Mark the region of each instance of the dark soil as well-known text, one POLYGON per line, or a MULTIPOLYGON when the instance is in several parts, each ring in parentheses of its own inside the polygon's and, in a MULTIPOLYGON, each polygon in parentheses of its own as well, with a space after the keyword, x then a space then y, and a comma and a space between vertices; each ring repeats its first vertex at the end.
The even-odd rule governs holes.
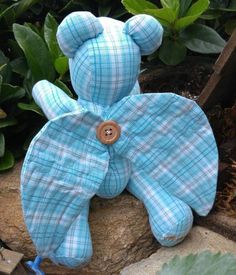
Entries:
POLYGON ((140 77, 139 81, 140 81, 141 90, 145 93, 152 92, 173 92, 180 95, 184 96, 188 98, 196 100, 204 87, 213 71, 213 65, 216 59, 207 57, 197 57, 193 56, 188 58, 185 62, 179 65, 175 66, 168 66, 161 64, 150 64, 145 67, 143 72, 140 77))
MULTIPOLYGON (((217 192, 216 202, 213 210, 219 212, 226 214, 228 216, 236 218, 236 102, 232 102, 231 106, 227 106, 227 108, 220 102, 207 111, 207 115, 212 126, 218 147, 220 157, 219 168, 219 172, 217 192)), ((141 90, 145 93, 152 92, 173 92, 191 99, 196 100, 207 82, 213 71, 213 66, 216 60, 215 58, 203 57, 190 57, 186 62, 174 67, 158 64, 147 65, 140 77, 140 82, 141 90)))
POLYGON ((213 129, 216 139, 218 146, 220 158, 219 169, 218 185, 217 190, 217 194, 215 206, 215 210, 222 212, 229 216, 236 218, 236 103, 230 108, 223 108, 219 105, 212 108, 207 114, 213 129))

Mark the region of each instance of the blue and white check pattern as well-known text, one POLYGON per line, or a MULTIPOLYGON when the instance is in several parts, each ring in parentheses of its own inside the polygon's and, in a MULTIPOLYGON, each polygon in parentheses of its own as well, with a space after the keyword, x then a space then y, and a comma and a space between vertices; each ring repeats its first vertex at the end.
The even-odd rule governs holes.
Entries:
MULTIPOLYGON (((57 87, 46 81, 41 81, 34 86, 33 95, 35 100, 50 120, 34 138, 27 153, 22 170, 21 181, 22 204, 26 224, 39 255, 71 268, 88 262, 92 254, 92 245, 88 222, 89 204, 92 197, 96 195, 106 198, 112 198, 118 195, 126 188, 144 203, 149 215, 150 224, 154 235, 161 244, 168 246, 175 245, 185 237, 191 228, 193 219, 192 209, 200 215, 207 215, 213 204, 216 190, 218 155, 213 133, 205 115, 195 102, 171 93, 141 95, 138 83, 136 79, 140 60, 140 43, 135 32, 136 24, 129 35, 123 28, 138 21, 137 17, 125 24, 110 19, 90 17, 89 13, 83 14, 82 19, 84 25, 86 15, 90 26, 90 19, 95 25, 98 19, 104 30, 97 37, 86 40, 70 58, 72 82, 79 96, 78 101, 71 99, 57 87), (96 138, 96 127, 105 120, 115 120, 121 126, 121 136, 113 145, 104 145, 96 138)), ((153 19, 140 15, 144 22, 137 31, 142 35, 150 34, 150 40, 154 41, 149 28, 142 33, 142 26, 158 26, 153 19)), ((78 12, 71 17, 66 18, 64 22, 80 22, 78 12)), ((58 36, 68 27, 73 34, 73 26, 65 24, 65 27, 61 27, 58 36)), ((159 31, 154 35, 159 37, 159 31)), ((67 49, 61 45, 62 49, 67 49)))
POLYGON ((96 37, 103 32, 103 27, 99 22, 97 18, 88 12, 73 12, 67 17, 62 22, 58 27, 57 38, 59 45, 62 50, 69 58, 73 58, 75 54, 78 49, 85 41, 96 37))
POLYGON ((129 94, 137 80, 141 59, 140 52, 142 55, 148 54, 156 50, 161 45, 163 30, 159 22, 152 17, 147 15, 143 15, 135 16, 125 23, 109 18, 102 17, 97 18, 88 12, 74 12, 65 18, 60 25, 58 29, 57 36, 59 44, 64 53, 70 58, 69 62, 72 84, 75 91, 81 99, 94 102, 103 106, 107 106, 129 94))

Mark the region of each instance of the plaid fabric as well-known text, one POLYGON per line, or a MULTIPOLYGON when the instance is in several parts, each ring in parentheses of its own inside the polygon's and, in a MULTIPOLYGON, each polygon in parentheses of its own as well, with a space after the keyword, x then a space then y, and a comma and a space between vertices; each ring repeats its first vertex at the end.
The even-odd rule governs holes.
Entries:
POLYGON ((206 117, 197 104, 192 101, 170 93, 140 95, 137 77, 139 71, 140 55, 154 51, 161 41, 162 29, 157 21, 149 16, 142 15, 136 16, 124 23, 109 18, 96 18, 88 12, 69 15, 60 25, 57 35, 61 48, 70 58, 70 72, 73 86, 79 97, 78 101, 73 100, 57 87, 46 81, 41 81, 33 88, 33 95, 36 101, 50 120, 35 137, 29 147, 22 170, 21 181, 22 204, 26 224, 39 255, 51 258, 54 262, 73 267, 86 263, 93 254, 88 222, 88 212, 90 199, 96 194, 102 197, 109 198, 115 197, 126 188, 144 203, 148 212, 153 233, 159 242, 168 246, 178 243, 186 236, 192 225, 192 208, 200 215, 206 215, 212 207, 216 189, 218 154, 213 134, 206 117), (121 135, 118 141, 112 145, 103 145, 96 137, 96 128, 104 120, 114 120, 121 126, 121 135))
POLYGON ((149 175, 142 170, 134 169, 129 182, 127 189, 134 195, 143 202, 147 210, 149 217, 150 226, 153 233, 158 242, 165 246, 172 246, 180 242, 188 233, 192 226, 193 218, 192 211, 190 207, 183 201, 166 190, 161 184, 157 184, 149 175))
POLYGON ((93 131, 102 120, 95 115, 89 112, 84 112, 81 116, 80 113, 70 113, 49 121, 36 136, 33 140, 27 153, 22 170, 21 179, 21 190, 24 215, 27 226, 37 250, 39 256, 52 258, 56 263, 70 252, 73 256, 72 263, 67 259, 70 266, 73 266, 73 262, 81 258, 81 254, 91 254, 91 245, 90 236, 88 232, 87 218, 82 212, 84 208, 88 207, 90 198, 95 195, 106 175, 108 168, 109 155, 105 146, 100 143, 96 138, 96 133, 93 131), (80 227, 80 231, 74 230, 80 227), (77 255, 73 255, 76 251, 77 255))
POLYGON ((91 39, 96 37, 103 32, 103 28, 100 22, 94 15, 89 12, 73 12, 62 21, 58 28, 57 34, 57 38, 59 45, 62 50, 69 58, 73 58, 75 54, 78 49, 86 40, 91 39))
POLYGON ((59 88, 46 80, 42 80, 35 84, 33 88, 32 94, 36 103, 40 106, 46 116, 49 120, 52 119, 69 112, 82 110, 82 108, 77 101, 67 96, 64 91, 63 91, 59 88))
POLYGON ((118 142, 114 144, 115 151, 122 156, 127 158, 134 163, 137 168, 143 170, 152 178, 154 183, 159 183, 170 193, 186 202, 190 206, 200 215, 206 215, 212 207, 215 195, 218 161, 218 156, 217 149, 213 134, 207 119, 203 112, 195 102, 171 93, 164 94, 154 94, 136 95, 125 98, 113 106, 108 118, 118 122, 122 127, 122 135, 118 142))
POLYGON ((135 42, 137 44, 138 44, 140 49, 141 55, 148 55, 152 53, 157 49, 160 47, 162 40, 162 34, 163 30, 162 27, 157 20, 152 17, 147 15, 141 14, 141 15, 130 18, 126 23, 124 29, 125 32, 130 35, 135 42))
POLYGON ((151 227, 156 238, 164 245, 173 245, 180 241, 190 230, 192 223, 192 215, 190 207, 201 215, 206 215, 211 208, 215 198, 218 159, 215 141, 209 124, 203 112, 194 102, 176 95, 168 94, 157 94, 135 95, 125 98, 104 111, 100 117, 88 111, 70 113, 49 121, 34 139, 31 144, 25 160, 22 172, 22 197, 25 220, 32 238, 40 255, 70 266, 74 266, 86 261, 91 255, 91 241, 88 227, 87 214, 83 216, 83 209, 87 207, 91 197, 97 194, 103 197, 113 197, 119 194, 128 185, 128 190, 144 202, 149 214, 151 227), (109 146, 102 145, 96 137, 96 127, 105 119, 111 119, 117 122, 121 127, 121 136, 117 142, 109 146))
POLYGON ((161 43, 163 30, 159 22, 152 17, 147 15, 143 15, 135 16, 125 23, 109 18, 101 17, 96 19, 91 13, 85 12, 74 12, 64 19, 58 28, 57 37, 60 45, 65 54, 70 58, 69 62, 72 84, 75 91, 78 95, 80 99, 96 103, 103 106, 111 105, 113 103, 130 94, 138 77, 141 58, 140 54, 147 54, 156 50, 161 43))

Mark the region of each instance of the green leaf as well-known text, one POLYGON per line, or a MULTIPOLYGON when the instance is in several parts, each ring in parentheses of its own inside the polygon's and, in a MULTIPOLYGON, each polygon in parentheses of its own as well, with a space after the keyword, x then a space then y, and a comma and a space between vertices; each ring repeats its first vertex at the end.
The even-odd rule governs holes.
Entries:
POLYGON ((231 35, 236 27, 236 19, 229 19, 225 24, 224 26, 225 30, 225 32, 229 35, 231 35))
POLYGON ((0 74, 0 97, 1 95, 1 90, 3 79, 3 78, 0 74))
POLYGON ((192 5, 191 6, 188 11, 187 10, 186 16, 193 16, 201 14, 208 8, 210 3, 209 0, 199 0, 192 5))
POLYGON ((63 55, 60 49, 56 38, 56 34, 58 26, 57 22, 53 16, 49 13, 48 13, 45 19, 44 28, 44 38, 48 47, 50 53, 52 58, 53 62, 60 56, 63 55))
POLYGON ((9 63, 9 60, 1 50, 0 51, 0 75, 2 76, 3 80, 3 82, 9 82, 11 80, 11 76, 12 72, 11 71, 11 67, 9 63))
POLYGON ((216 1, 212 0, 210 5, 210 9, 221 11, 232 12, 236 11, 236 0, 232 0, 228 2, 229 1, 216 1))
POLYGON ((180 30, 185 28, 190 25, 199 18, 204 11, 206 11, 209 5, 209 0, 199 0, 193 4, 189 9, 186 14, 186 16, 181 18, 176 21, 175 25, 175 29, 180 30))
POLYGON ((23 50, 27 60, 29 66, 36 81, 43 80, 41 79, 46 79, 50 81, 53 81, 55 77, 55 72, 50 56, 49 52, 42 38, 27 26, 23 26, 18 24, 13 24, 13 31, 16 39, 19 45, 23 50))
POLYGON ((81 10, 81 9, 85 11, 90 11, 94 8, 91 6, 93 2, 86 0, 74 1, 76 0, 71 0, 69 1, 65 1, 66 4, 60 9, 58 13, 60 14, 63 13, 67 13, 72 10, 81 10))
POLYGON ((22 1, 18 1, 18 2, 11 5, 5 9, 0 13, 0 20, 2 17, 6 17, 6 20, 10 14, 11 17, 14 17, 14 20, 11 21, 14 22, 16 18, 17 18, 33 5, 41 0, 20 0, 22 1))
POLYGON ((231 0, 229 5, 228 8, 232 9, 236 9, 236 0, 231 0))
POLYGON ((59 57, 55 60, 54 65, 55 68, 57 72, 61 75, 65 74, 68 70, 69 67, 68 62, 68 58, 65 56, 61 57, 59 57))
POLYGON ((0 158, 3 157, 3 156, 5 152, 5 139, 3 133, 0 133, 0 158))
POLYGON ((111 11, 112 7, 111 4, 109 5, 99 5, 98 10, 98 12, 99 16, 103 16, 105 17, 109 15, 111 11))
POLYGON ((13 72, 14 72, 22 76, 22 77, 26 77, 28 71, 28 67, 26 61, 24 57, 19 57, 15 59, 10 62, 11 67, 13 72))
POLYGON ((5 23, 8 27, 11 27, 14 22, 16 21, 15 9, 14 8, 16 7, 12 6, 12 8, 8 9, 6 13, 4 13, 3 17, 0 18, 4 19, 5 23))
POLYGON ((24 78, 23 83, 23 88, 25 89, 27 98, 28 100, 32 100, 32 90, 35 83, 35 82, 32 76, 32 72, 29 70, 26 77, 24 78))
POLYGON ((3 119, 7 117, 7 115, 3 109, 1 107, 0 110, 0 119, 3 119))
POLYGON ((135 15, 136 14, 140 14, 144 13, 144 10, 147 9, 156 9, 157 7, 156 5, 148 1, 144 0, 121 0, 122 4, 124 5, 128 12, 135 15))
POLYGON ((56 80, 54 83, 56 86, 63 90, 66 94, 72 98, 73 98, 73 94, 67 86, 66 84, 59 80, 56 80))
POLYGON ((11 5, 5 9, 0 13, 0 19, 5 16, 16 7, 19 3, 15 3, 11 5))
POLYGON ((217 10, 211 10, 209 9, 201 15, 200 18, 206 20, 213 20, 221 17, 222 16, 222 12, 217 10))
POLYGON ((189 49, 195 52, 206 54, 213 53, 220 53, 223 49, 226 44, 225 40, 221 38, 221 36, 213 29, 204 25, 200 24, 192 24, 194 25, 190 26, 181 32, 181 37, 184 41, 185 46, 189 49))
POLYGON ((0 158, 0 171, 3 171, 9 169, 13 167, 15 162, 13 154, 10 151, 6 150, 5 149, 5 153, 4 156, 0 158))
POLYGON ((22 87, 16 86, 12 86, 14 85, 3 83, 5 84, 2 84, 1 92, 0 103, 2 103, 6 101, 16 101, 21 98, 25 96, 25 91, 22 87))
POLYGON ((161 60, 163 62, 168 65, 176 65, 183 61, 186 57, 187 50, 185 46, 179 41, 174 41, 168 38, 165 38, 160 48, 159 49, 159 57, 161 60))
POLYGON ((228 5, 230 1, 231 0, 225 0, 227 1, 223 0, 211 0, 210 3, 210 8, 215 8, 213 9, 222 8, 220 7, 226 8, 228 5))
POLYGON ((172 9, 168 8, 162 8, 160 9, 145 9, 142 13, 148 14, 153 16, 154 17, 159 20, 162 25, 168 27, 176 20, 177 16, 172 9))
POLYGON ((113 12, 112 13, 112 18, 117 19, 118 19, 124 15, 128 13, 127 12, 125 8, 124 7, 120 7, 122 8, 117 9, 113 12))
POLYGON ((10 64, 2 64, 4 65, 0 65, 0 75, 2 76, 3 80, 3 82, 7 82, 11 81, 11 79, 12 73, 10 64))
POLYGON ((180 5, 180 1, 178 0, 160 0, 161 3, 163 8, 169 8, 173 10, 177 18, 179 11, 180 5))
POLYGON ((10 118, 6 118, 4 119, 0 119, 0 128, 3 128, 15 125, 17 124, 17 120, 13 118, 8 119, 10 118))
POLYGON ((9 62, 9 58, 6 57, 4 53, 0 50, 0 65, 1 65, 5 64, 9 62))
POLYGON ((43 34, 41 28, 36 25, 33 24, 28 22, 25 22, 24 25, 25 27, 29 27, 31 30, 37 34, 42 38, 43 38, 43 34))
POLYGON ((188 274, 195 275, 203 274, 210 275, 230 275, 236 274, 236 257, 231 254, 224 254, 218 253, 214 254, 208 251, 205 251, 198 254, 193 255, 193 254, 183 257, 175 256, 169 263, 165 263, 162 267, 161 271, 157 272, 157 275, 173 275, 171 274, 178 275, 188 274))
POLYGON ((41 0, 23 0, 19 1, 19 2, 15 9, 16 17, 18 17, 31 7, 33 5, 40 1, 41 0))
POLYGON ((44 115, 42 111, 35 102, 33 102, 29 104, 25 103, 18 103, 17 106, 22 110, 35 112, 36 113, 43 117, 44 117, 44 115))
POLYGON ((192 2, 192 0, 180 0, 179 16, 179 17, 183 17, 186 13, 190 6, 192 2))
POLYGON ((24 55, 23 51, 22 50, 19 46, 15 39, 13 38, 14 39, 10 39, 9 38, 8 43, 10 50, 12 59, 13 58, 23 57, 24 55))

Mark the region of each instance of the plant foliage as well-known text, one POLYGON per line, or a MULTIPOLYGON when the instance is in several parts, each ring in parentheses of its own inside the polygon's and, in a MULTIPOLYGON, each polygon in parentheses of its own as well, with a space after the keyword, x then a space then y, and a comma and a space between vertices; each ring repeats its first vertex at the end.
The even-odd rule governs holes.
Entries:
POLYGON ((68 60, 62 53, 58 45, 56 38, 56 34, 58 23, 68 14, 73 11, 85 10, 91 12, 97 16, 109 16, 115 18, 125 18, 128 13, 119 0, 95 0, 97 1, 85 0, 78 1, 56 0, 49 1, 43 0, 0 0, 0 40, 5 42, 1 43, 0 56, 0 172, 12 167, 16 159, 24 155, 29 143, 33 137, 46 121, 42 112, 32 98, 32 88, 35 83, 42 79, 46 79, 52 82, 63 90, 71 97, 75 96, 71 90, 70 80, 68 70, 68 60))
POLYGON ((135 14, 145 13, 153 16, 160 21, 163 26, 165 31, 164 34, 163 42, 158 52, 150 58, 158 56, 165 64, 172 65, 176 65, 184 60, 187 54, 187 49, 199 53, 220 53, 225 45, 224 39, 212 28, 196 22, 209 7, 209 0, 199 0, 194 2, 190 0, 160 0, 161 8, 151 2, 144 0, 122 0, 123 4, 130 13, 135 14))
POLYGON ((211 0, 209 8, 202 18, 208 21, 207 24, 211 25, 216 30, 224 35, 226 33, 227 35, 231 35, 236 27, 236 20, 235 16, 236 12, 236 1, 234 0, 220 1, 222 0, 211 0))
POLYGON ((34 25, 27 23, 23 25, 17 23, 13 24, 13 31, 16 41, 10 40, 8 45, 11 54, 15 57, 11 60, 0 50, 0 142, 0 171, 11 168, 14 164, 14 159, 23 155, 31 139, 42 125, 46 121, 42 112, 33 99, 31 94, 33 85, 39 80, 46 79, 53 82, 68 94, 73 97, 72 93, 67 85, 70 85, 68 74, 68 60, 62 53, 57 43, 56 37, 56 33, 58 25, 55 19, 51 14, 47 14, 45 21, 42 27, 37 27, 34 25))
POLYGON ((232 275, 236 274, 236 256, 229 254, 214 253, 207 251, 194 255, 192 254, 184 257, 175 256, 169 263, 165 263, 162 268, 160 272, 157 272, 157 275, 200 275, 198 274, 205 275, 232 275))

